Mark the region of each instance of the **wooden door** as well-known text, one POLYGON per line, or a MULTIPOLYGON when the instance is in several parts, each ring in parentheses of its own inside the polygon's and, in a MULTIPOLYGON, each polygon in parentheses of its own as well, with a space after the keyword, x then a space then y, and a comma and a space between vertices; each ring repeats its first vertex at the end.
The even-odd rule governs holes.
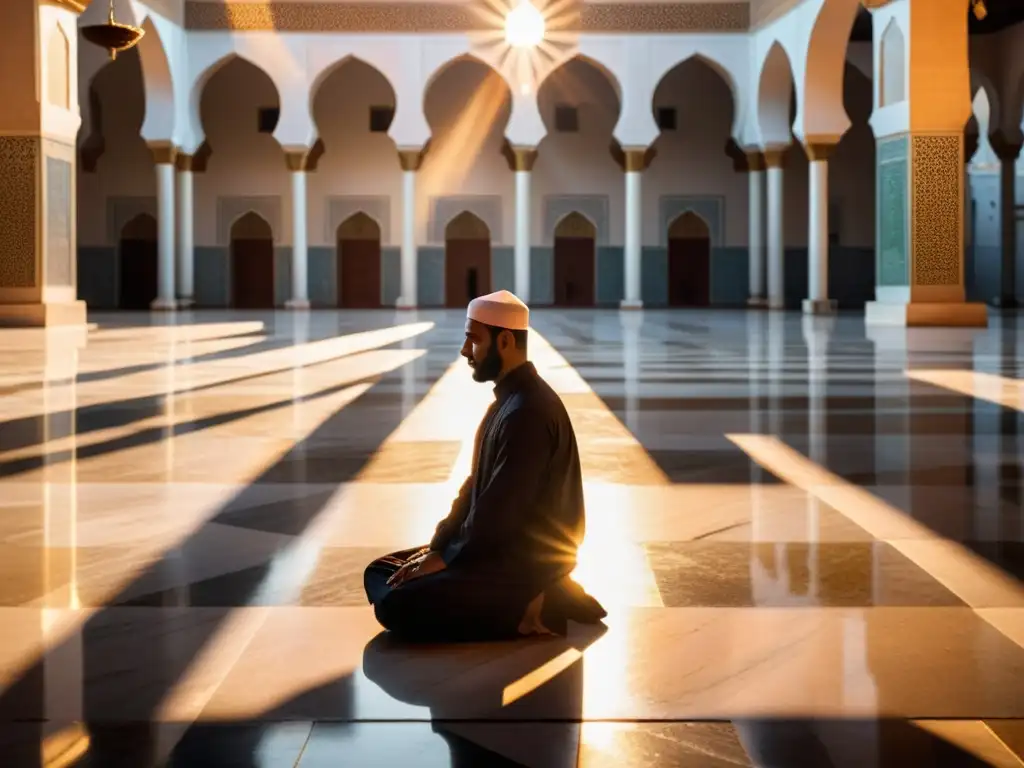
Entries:
POLYGON ((340 307, 367 309, 381 307, 381 249, 379 240, 355 239, 343 239, 338 241, 337 288, 338 303, 340 307))
POLYGON ((710 305, 710 238, 671 238, 668 242, 668 298, 670 306, 681 307, 702 307, 710 305))
POLYGON ((595 243, 591 237, 556 237, 554 243, 554 305, 562 307, 586 307, 593 306, 595 302, 595 243))
POLYGON ((146 239, 121 239, 119 247, 119 290, 118 307, 127 310, 148 310, 158 295, 158 248, 156 240, 146 239))
POLYGON ((491 261, 490 241, 481 239, 456 239, 446 241, 445 256, 445 281, 446 307, 463 308, 474 298, 491 292, 491 261))
POLYGON ((239 309, 273 309, 275 305, 274 278, 274 248, 272 239, 234 239, 231 245, 231 266, 232 306, 239 309))

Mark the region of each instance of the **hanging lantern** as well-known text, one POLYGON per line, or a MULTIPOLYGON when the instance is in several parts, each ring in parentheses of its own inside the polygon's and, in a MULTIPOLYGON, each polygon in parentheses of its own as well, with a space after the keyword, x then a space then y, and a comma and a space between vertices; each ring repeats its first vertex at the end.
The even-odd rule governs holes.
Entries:
POLYGON ((111 60, 115 60, 119 52, 127 50, 137 45, 146 32, 138 27, 120 23, 115 20, 114 0, 110 0, 108 19, 106 23, 82 27, 81 32, 85 40, 109 51, 111 60))

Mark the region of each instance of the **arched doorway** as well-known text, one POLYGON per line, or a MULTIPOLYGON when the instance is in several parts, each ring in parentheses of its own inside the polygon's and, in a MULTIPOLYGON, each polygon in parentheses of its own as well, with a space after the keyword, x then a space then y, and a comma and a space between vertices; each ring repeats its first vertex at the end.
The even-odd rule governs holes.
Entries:
POLYGON ((710 232, 707 224, 701 217, 691 211, 686 211, 671 222, 668 232, 668 305, 677 307, 694 306, 708 306, 710 302, 710 232))
POLYGON ((564 307, 578 307, 593 306, 595 297, 595 260, 596 228, 592 222, 580 213, 572 212, 561 219, 555 228, 554 237, 554 305, 564 307))
POLYGON ((363 212, 357 212, 342 222, 337 231, 337 294, 339 306, 350 308, 379 308, 381 304, 381 231, 376 221, 363 212))
POLYGON ((272 228, 262 217, 253 212, 248 212, 237 220, 231 228, 231 287, 232 307, 242 309, 273 309, 275 304, 274 279, 274 249, 272 228))
POLYGON ((491 292, 491 253, 490 232, 486 223, 470 212, 464 211, 449 221, 445 231, 445 281, 446 307, 464 307, 474 298, 491 292))
POLYGON ((132 310, 148 310, 158 294, 158 229, 156 219, 148 214, 140 214, 126 223, 121 232, 118 259, 119 289, 118 305, 121 309, 132 310))

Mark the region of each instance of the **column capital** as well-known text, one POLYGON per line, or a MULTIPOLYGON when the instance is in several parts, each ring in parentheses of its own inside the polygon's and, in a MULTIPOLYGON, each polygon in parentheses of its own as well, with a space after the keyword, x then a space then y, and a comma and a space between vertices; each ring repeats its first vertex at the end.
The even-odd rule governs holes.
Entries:
POLYGON ((770 147, 764 149, 763 153, 765 162, 765 167, 769 169, 775 168, 780 169, 784 167, 785 163, 785 156, 789 147, 770 147))
POLYGON ((317 140, 312 147, 285 147, 285 156, 288 169, 292 172, 312 172, 316 170, 319 160, 325 152, 325 146, 322 140, 317 140))
POLYGON ((402 170, 415 172, 419 170, 428 151, 430 143, 428 142, 422 148, 410 147, 398 147, 398 157, 402 170))
POLYGON ((174 164, 178 153, 178 149, 173 143, 166 141, 156 141, 148 144, 153 157, 154 163, 158 165, 165 164, 174 164))
POLYGON ((624 172, 642 172, 648 168, 656 155, 656 151, 654 147, 631 146, 623 147, 614 138, 609 148, 613 158, 624 172))
POLYGON ((528 172, 532 171, 538 155, 538 151, 536 147, 513 145, 506 140, 502 146, 502 153, 506 160, 511 171, 523 171, 528 172))
POLYGON ((747 170, 751 172, 757 172, 765 170, 766 166, 766 158, 764 153, 758 150, 749 150, 744 150, 746 160, 747 170))
POLYGON ((807 142, 803 144, 806 155, 809 161, 813 162, 820 161, 827 161, 834 152, 837 145, 835 143, 815 142, 807 142))
POLYGON ((209 159, 212 154, 212 148, 208 143, 204 141, 193 154, 189 154, 179 150, 175 158, 175 166, 179 172, 203 173, 207 170, 207 166, 209 159))

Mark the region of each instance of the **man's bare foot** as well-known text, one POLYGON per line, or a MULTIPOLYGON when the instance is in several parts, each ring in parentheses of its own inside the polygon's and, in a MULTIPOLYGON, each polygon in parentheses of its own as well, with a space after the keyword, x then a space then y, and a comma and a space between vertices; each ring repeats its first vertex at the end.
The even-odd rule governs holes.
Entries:
POLYGON ((528 604, 526 610, 518 628, 519 634, 527 636, 532 635, 551 635, 555 634, 545 627, 541 619, 545 594, 542 592, 528 604))

